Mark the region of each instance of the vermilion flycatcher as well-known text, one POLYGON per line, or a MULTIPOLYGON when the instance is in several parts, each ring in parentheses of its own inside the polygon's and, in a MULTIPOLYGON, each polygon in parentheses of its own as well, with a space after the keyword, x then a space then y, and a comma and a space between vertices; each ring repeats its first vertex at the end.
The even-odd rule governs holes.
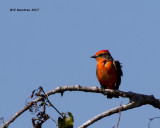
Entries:
MULTIPOLYGON (((97 62, 97 69, 96 71, 97 77, 102 87, 102 88, 107 89, 111 89, 118 90, 119 88, 119 86, 121 82, 121 77, 123 74, 122 70, 121 69, 122 67, 119 61, 113 59, 111 55, 108 50, 103 50, 99 51, 93 56, 90 58, 95 58, 97 62)), ((114 96, 108 95, 107 94, 107 98, 111 98, 114 96)))

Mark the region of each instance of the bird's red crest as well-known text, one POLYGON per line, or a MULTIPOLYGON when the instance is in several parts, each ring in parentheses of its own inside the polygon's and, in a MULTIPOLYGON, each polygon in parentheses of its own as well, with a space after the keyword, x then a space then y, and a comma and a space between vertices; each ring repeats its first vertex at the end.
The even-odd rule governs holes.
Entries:
POLYGON ((102 53, 105 54, 109 54, 109 51, 107 50, 102 50, 98 51, 95 55, 96 56, 102 53))

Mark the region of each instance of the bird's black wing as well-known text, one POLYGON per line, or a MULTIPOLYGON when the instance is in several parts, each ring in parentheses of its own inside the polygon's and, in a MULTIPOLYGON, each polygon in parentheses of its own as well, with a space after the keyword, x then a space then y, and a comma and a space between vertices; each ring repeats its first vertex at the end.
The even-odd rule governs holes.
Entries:
POLYGON ((115 85, 115 89, 118 90, 121 83, 121 76, 123 76, 123 73, 121 67, 122 69, 121 63, 119 61, 115 60, 114 59, 113 63, 117 72, 117 81, 115 85))

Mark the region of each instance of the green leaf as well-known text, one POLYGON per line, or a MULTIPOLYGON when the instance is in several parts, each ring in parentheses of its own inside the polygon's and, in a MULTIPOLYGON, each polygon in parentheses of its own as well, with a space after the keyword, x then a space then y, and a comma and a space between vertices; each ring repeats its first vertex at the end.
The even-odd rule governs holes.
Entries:
POLYGON ((72 113, 68 112, 69 113, 63 114, 63 117, 59 117, 58 120, 58 128, 73 128, 74 119, 72 113))

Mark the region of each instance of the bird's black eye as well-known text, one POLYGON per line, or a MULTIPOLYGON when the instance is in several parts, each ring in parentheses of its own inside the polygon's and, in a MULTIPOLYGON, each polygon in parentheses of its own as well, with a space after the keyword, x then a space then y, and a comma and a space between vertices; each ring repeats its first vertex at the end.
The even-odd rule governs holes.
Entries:
POLYGON ((100 53, 98 56, 100 57, 104 55, 105 54, 100 53))

